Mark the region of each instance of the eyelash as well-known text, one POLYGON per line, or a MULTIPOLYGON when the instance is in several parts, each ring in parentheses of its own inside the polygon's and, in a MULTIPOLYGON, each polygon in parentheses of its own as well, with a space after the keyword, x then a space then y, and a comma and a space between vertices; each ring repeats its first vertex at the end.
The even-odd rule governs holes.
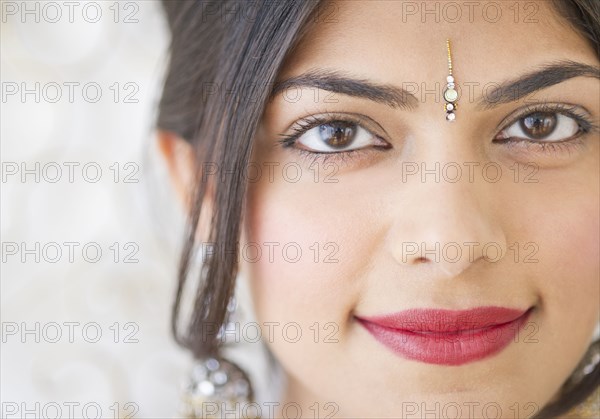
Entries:
POLYGON ((503 127, 500 132, 505 130, 523 118, 529 115, 537 112, 561 114, 571 118, 576 122, 579 127, 579 131, 573 136, 564 140, 551 142, 535 141, 525 139, 513 138, 495 140, 491 141, 496 144, 501 144, 511 148, 516 147, 522 147, 526 150, 542 153, 554 153, 569 152, 574 148, 582 146, 584 142, 582 137, 591 132, 600 132, 600 127, 592 122, 587 115, 582 112, 577 106, 564 104, 555 104, 543 103, 539 105, 529 105, 518 113, 516 116, 512 116, 509 121, 505 123, 500 123, 503 127))
MULTIPOLYGON (((500 123, 504 127, 498 131, 503 131, 525 117, 536 112, 540 112, 561 114, 575 120, 579 127, 579 131, 573 136, 565 140, 552 142, 534 141, 526 139, 512 138, 494 140, 491 142, 511 147, 523 147, 528 151, 544 153, 558 153, 570 151, 574 148, 583 145, 583 136, 591 132, 600 132, 600 127, 592 122, 587 115, 580 111, 578 107, 573 105, 544 103, 540 105, 529 105, 505 123, 500 123)), ((292 127, 293 134, 280 134, 279 144, 285 148, 293 148, 302 158, 306 158, 311 164, 317 161, 325 162, 329 160, 344 163, 364 157, 375 149, 386 150, 392 147, 377 146, 338 152, 325 152, 311 151, 294 147, 297 139, 312 128, 334 122, 341 122, 352 123, 365 128, 360 120, 346 115, 342 116, 326 112, 324 118, 312 115, 301 119, 292 127)), ((374 134, 378 138, 382 138, 374 134)))
MULTIPOLYGON (((374 146, 351 150, 336 152, 325 152, 311 151, 299 148, 295 148, 294 145, 299 137, 311 129, 316 127, 334 122, 339 122, 352 123, 364 128, 372 134, 371 130, 364 127, 364 122, 357 118, 347 115, 340 115, 333 113, 325 112, 323 117, 313 115, 303 118, 296 122, 292 128, 293 134, 278 134, 281 138, 276 141, 284 148, 292 148, 302 159, 306 159, 309 166, 316 162, 325 163, 332 160, 339 164, 349 163, 365 157, 377 149, 386 150, 392 146, 374 146)), ((385 141, 380 136, 373 134, 376 137, 385 141)))

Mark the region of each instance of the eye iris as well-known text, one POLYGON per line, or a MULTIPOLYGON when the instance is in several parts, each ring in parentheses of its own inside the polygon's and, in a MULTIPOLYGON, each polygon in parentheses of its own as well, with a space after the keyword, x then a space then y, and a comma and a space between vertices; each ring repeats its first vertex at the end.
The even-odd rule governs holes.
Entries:
POLYGON ((533 138, 540 139, 548 136, 555 130, 557 119, 556 115, 552 113, 537 112, 529 115, 521 119, 520 122, 521 127, 526 134, 533 138))
POLYGON ((335 122, 322 125, 319 126, 319 133, 322 140, 332 147, 337 148, 341 148, 345 147, 353 141, 357 127, 351 124, 343 122, 335 122))

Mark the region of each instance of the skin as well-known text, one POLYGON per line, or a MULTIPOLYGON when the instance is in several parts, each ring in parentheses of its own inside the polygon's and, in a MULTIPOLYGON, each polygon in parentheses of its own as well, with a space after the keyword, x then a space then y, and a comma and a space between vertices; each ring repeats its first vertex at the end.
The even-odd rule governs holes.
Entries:
MULTIPOLYGON (((253 161, 259 164, 278 162, 271 180, 264 171, 259 181, 250 183, 241 241, 261 244, 264 256, 253 262, 242 256, 241 270, 251 289, 258 323, 279 322, 267 343, 289 379, 283 401, 300 403, 305 417, 313 417, 317 401, 320 416, 335 412, 337 417, 408 417, 435 416, 451 402, 460 405, 462 417, 483 416, 482 407, 496 402, 502 417, 529 416, 552 400, 587 350, 600 314, 599 227, 599 137, 596 131, 580 137, 576 144, 547 150, 491 143, 504 127, 498 124, 529 104, 545 101, 585 108, 589 120, 598 126, 600 85, 597 79, 578 77, 537 92, 526 99, 482 111, 462 95, 454 123, 446 122, 442 99, 426 95, 413 111, 339 94, 327 97, 327 92, 303 89, 297 102, 278 95, 268 104, 255 143, 253 161), (402 358, 374 339, 353 317, 391 313, 413 308, 467 309, 484 305, 524 309, 534 307, 528 324, 515 341, 495 356, 457 366, 434 365, 402 358), (327 157, 337 168, 334 184, 323 180, 333 169, 296 151, 276 144, 279 133, 291 134, 290 126, 300 118, 325 112, 365 114, 385 130, 374 131, 392 145, 386 150, 366 147, 360 156, 351 158, 327 157), (461 179, 455 183, 416 175, 401 180, 402 162, 424 162, 428 168, 456 161, 464 170, 461 179), (406 243, 424 243, 427 249, 465 241, 479 243, 471 256, 465 246, 460 261, 449 257, 402 253, 406 243), (292 264, 282 257, 282 246, 294 242, 303 250, 301 260, 292 264), (502 167, 501 179, 493 184, 482 175, 481 167, 490 161, 502 167), (302 177, 294 184, 280 174, 284 164, 300 165, 302 177), (283 339, 282 326, 294 322, 300 326, 303 338, 293 344, 294 329, 283 339), (498 259, 481 251, 485 243, 494 243, 505 254, 498 259), (470 182, 464 162, 478 162, 470 182), (536 184, 523 180, 532 170, 526 163, 534 163, 536 184), (278 242, 272 261, 268 257, 268 242, 278 242), (335 249, 334 263, 323 262, 335 249), (523 170, 515 181, 515 163, 523 170), (314 242, 320 249, 315 263, 314 242), (315 183, 315 164, 321 169, 315 183), (315 342, 315 322, 320 333, 315 342), (527 255, 537 261, 525 263, 527 255)), ((280 81, 316 68, 335 69, 380 84, 424 83, 427 89, 443 88, 447 71, 445 40, 451 38, 455 81, 483 84, 511 79, 552 60, 568 59, 596 66, 600 63, 591 46, 559 19, 544 1, 537 3, 536 23, 513 23, 514 13, 505 2, 500 23, 485 20, 479 7, 471 24, 465 15, 458 23, 436 22, 431 15, 423 24, 419 15, 402 20, 402 2, 334 2, 335 21, 314 25, 284 65, 280 81)), ((170 151, 169 140, 162 139, 171 168, 189 160, 170 151)), ((496 417, 492 407, 486 414, 496 417)))

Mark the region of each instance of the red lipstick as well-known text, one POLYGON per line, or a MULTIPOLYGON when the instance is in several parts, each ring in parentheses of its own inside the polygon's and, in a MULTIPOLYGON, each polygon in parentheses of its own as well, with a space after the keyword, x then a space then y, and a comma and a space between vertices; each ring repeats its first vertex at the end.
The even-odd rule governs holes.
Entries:
POLYGON ((370 317, 356 317, 360 324, 377 340, 404 358, 439 365, 460 365, 479 360, 494 355, 502 350, 518 337, 519 330, 524 326, 533 308, 526 310, 492 306, 461 310, 413 309, 385 315, 370 317))

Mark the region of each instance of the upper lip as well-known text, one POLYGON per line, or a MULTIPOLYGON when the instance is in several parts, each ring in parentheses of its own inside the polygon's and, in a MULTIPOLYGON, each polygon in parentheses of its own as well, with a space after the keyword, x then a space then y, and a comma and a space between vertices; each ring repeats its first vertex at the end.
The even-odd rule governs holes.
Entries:
POLYGON ((488 328, 512 322, 525 314, 529 309, 512 308, 496 306, 484 306, 463 310, 456 310, 421 308, 410 309, 394 313, 367 317, 357 316, 358 320, 365 321, 387 328, 416 333, 457 333, 488 328))

